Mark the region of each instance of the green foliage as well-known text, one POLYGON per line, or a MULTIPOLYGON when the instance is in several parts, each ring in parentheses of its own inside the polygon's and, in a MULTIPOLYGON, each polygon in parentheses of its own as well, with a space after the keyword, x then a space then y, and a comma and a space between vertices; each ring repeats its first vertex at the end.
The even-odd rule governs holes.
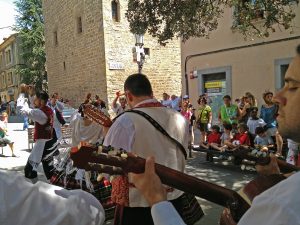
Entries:
POLYGON ((45 52, 44 24, 44 20, 42 12, 42 0, 18 0, 14 2, 18 12, 16 20, 15 30, 19 33, 19 37, 21 38, 22 42, 21 46, 23 51, 22 50, 21 56, 25 64, 19 65, 16 72, 21 75, 22 82, 29 84, 35 84, 37 90, 41 90, 43 87, 43 81, 45 74, 45 63, 46 59, 45 52))
POLYGON ((282 0, 193 0, 128 0, 128 9, 126 16, 130 24, 131 32, 140 34, 147 32, 154 37, 158 38, 158 43, 165 44, 175 37, 181 37, 184 42, 191 37, 208 37, 211 31, 217 29, 218 25, 218 20, 223 14, 223 10, 227 7, 232 7, 234 10, 233 20, 234 18, 233 28, 238 30, 246 37, 254 35, 261 36, 267 36, 270 30, 274 31, 274 25, 277 24, 285 29, 292 29, 291 23, 295 16, 293 8, 300 1, 282 0), (263 24, 257 25, 257 20, 261 20, 263 24))

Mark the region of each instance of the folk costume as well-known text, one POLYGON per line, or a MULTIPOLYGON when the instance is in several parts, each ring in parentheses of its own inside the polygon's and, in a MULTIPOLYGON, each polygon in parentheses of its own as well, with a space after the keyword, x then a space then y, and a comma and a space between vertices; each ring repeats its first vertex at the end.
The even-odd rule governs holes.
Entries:
POLYGON ((53 112, 53 118, 54 118, 53 122, 53 126, 58 140, 60 142, 62 139, 62 131, 61 126, 65 124, 66 123, 63 117, 62 112, 64 108, 64 104, 60 102, 58 100, 54 106, 53 106, 49 100, 48 105, 52 110, 53 112))
POLYGON ((69 191, 62 188, 39 181, 37 183, 33 184, 29 182, 21 175, 15 172, 0 170, 0 224, 5 225, 13 224, 14 225, 68 225, 100 225, 104 224, 104 211, 101 205, 94 197, 86 192, 79 190, 69 191))
POLYGON ((40 163, 42 162, 46 178, 49 179, 51 178, 53 171, 53 154, 56 154, 58 152, 57 147, 57 139, 55 133, 53 129, 53 112, 48 106, 44 106, 38 109, 30 109, 26 103, 22 107, 20 104, 20 112, 35 122, 34 133, 34 139, 35 143, 30 155, 27 163, 24 169, 25 173, 25 177, 30 178, 28 179, 33 179, 37 177, 37 170, 40 163))
POLYGON ((94 122, 88 125, 85 124, 84 118, 80 114, 76 112, 72 117, 68 128, 72 128, 72 138, 70 147, 64 150, 62 149, 59 156, 55 157, 54 164, 55 170, 53 175, 50 181, 53 185, 59 186, 69 190, 80 189, 84 190, 94 195, 100 202, 105 210, 105 216, 106 220, 113 219, 115 206, 111 199, 111 185, 109 181, 104 176, 99 181, 98 173, 94 172, 88 172, 84 170, 73 167, 73 163, 70 157, 70 152, 72 147, 76 147, 82 142, 87 142, 91 144, 102 143, 103 139, 103 128, 99 125, 94 122))
MULTIPOLYGON (((155 157, 157 163, 161 164, 176 170, 184 172, 185 166, 185 162, 186 152, 184 152, 188 145, 188 122, 180 113, 165 107, 155 99, 148 99, 137 104, 134 108, 135 113, 131 110, 127 111, 118 117, 110 128, 104 142, 104 146, 111 146, 115 148, 120 148, 144 158, 151 156, 155 157), (166 137, 166 133, 178 142, 177 144, 166 137)), ((112 193, 112 198, 117 204, 116 212, 114 221, 116 225, 131 225, 140 224, 147 225, 153 224, 153 220, 151 216, 151 208, 139 191, 130 184, 130 177, 119 176, 112 181, 113 188, 112 193)), ((181 207, 183 198, 187 201, 185 193, 176 189, 168 188, 167 199, 171 201, 177 210, 182 213, 181 207)), ((203 215, 201 210, 195 218, 203 215)), ((187 224, 194 224, 186 221, 187 224)))

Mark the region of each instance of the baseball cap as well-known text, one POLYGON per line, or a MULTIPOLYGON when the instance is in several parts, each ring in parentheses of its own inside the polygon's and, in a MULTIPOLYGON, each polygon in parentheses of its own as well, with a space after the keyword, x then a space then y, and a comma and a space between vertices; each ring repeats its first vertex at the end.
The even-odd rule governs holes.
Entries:
POLYGON ((184 99, 189 99, 189 96, 188 95, 184 95, 183 98, 184 99))

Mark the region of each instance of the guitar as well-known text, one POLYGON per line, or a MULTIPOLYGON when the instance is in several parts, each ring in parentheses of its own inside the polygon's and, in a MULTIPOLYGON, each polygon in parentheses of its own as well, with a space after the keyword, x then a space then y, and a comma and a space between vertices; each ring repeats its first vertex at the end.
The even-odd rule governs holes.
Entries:
POLYGON ((80 108, 80 112, 81 110, 83 114, 95 122, 105 127, 109 127, 113 124, 112 123, 111 119, 102 112, 92 105, 90 104, 82 104, 80 108))
MULTIPOLYGON (((252 148, 248 148, 241 146, 240 147, 233 151, 232 152, 233 156, 255 162, 256 164, 263 165, 268 165, 270 162, 271 158, 270 158, 268 153, 267 152, 263 152, 252 148)), ((300 168, 294 165, 289 164, 283 160, 277 159, 277 163, 279 167, 281 172, 286 173, 290 173, 296 171, 300 171, 300 168)))
MULTIPOLYGON (((219 186, 172 169, 159 164, 155 164, 156 173, 157 173, 163 183, 179 190, 190 193, 207 200, 223 206, 229 209, 235 221, 238 221, 241 217, 249 208, 249 204, 236 192, 224 187, 219 186)), ((74 166, 81 169, 97 171, 103 167, 98 164, 103 164, 109 166, 114 166, 126 173, 132 172, 135 173, 143 173, 145 168, 145 159, 131 154, 127 154, 119 150, 111 150, 106 153, 97 153, 98 148, 90 146, 81 146, 79 150, 75 150, 71 151, 71 158, 74 162, 74 166), (112 154, 109 152, 116 151, 112 154)))

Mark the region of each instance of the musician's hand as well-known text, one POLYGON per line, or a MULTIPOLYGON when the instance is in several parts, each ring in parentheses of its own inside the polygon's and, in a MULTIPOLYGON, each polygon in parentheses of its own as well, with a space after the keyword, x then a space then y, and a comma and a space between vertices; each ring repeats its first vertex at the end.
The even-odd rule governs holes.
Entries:
POLYGON ((256 165, 256 169, 259 174, 265 175, 280 174, 280 170, 278 165, 277 162, 277 157, 276 159, 275 155, 271 154, 270 155, 271 160, 269 164, 264 166, 258 165, 256 165))
POLYGON ((154 157, 148 157, 146 160, 145 168, 145 172, 142 174, 136 174, 130 173, 129 175, 131 179, 132 177, 132 182, 135 186, 143 195, 150 205, 151 206, 157 203, 162 201, 166 201, 167 197, 166 191, 164 187, 163 187, 160 179, 155 172, 155 162, 154 157))

